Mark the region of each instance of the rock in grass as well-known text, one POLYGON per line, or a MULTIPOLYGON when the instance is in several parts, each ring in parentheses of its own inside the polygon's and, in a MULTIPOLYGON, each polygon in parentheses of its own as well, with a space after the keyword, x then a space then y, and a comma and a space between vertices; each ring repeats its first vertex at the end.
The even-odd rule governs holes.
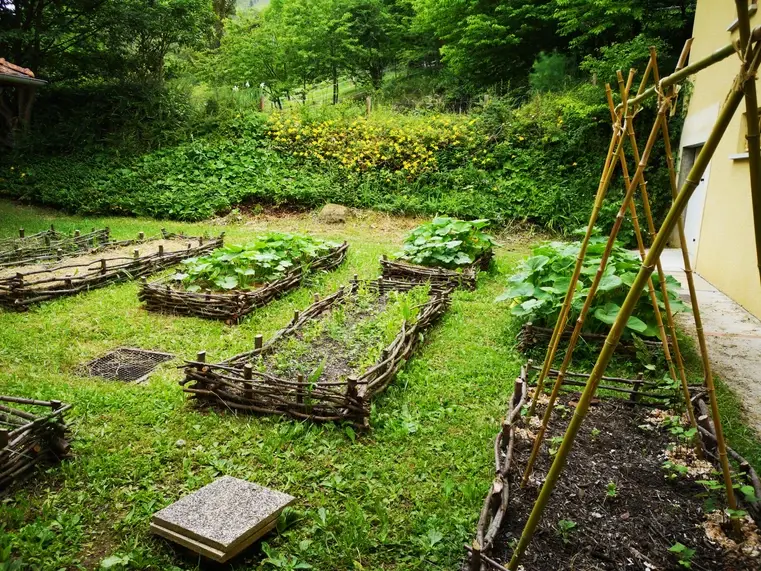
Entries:
POLYGON ((345 223, 350 214, 348 207, 332 203, 328 203, 323 206, 318 215, 318 219, 323 222, 332 224, 335 223, 345 223))

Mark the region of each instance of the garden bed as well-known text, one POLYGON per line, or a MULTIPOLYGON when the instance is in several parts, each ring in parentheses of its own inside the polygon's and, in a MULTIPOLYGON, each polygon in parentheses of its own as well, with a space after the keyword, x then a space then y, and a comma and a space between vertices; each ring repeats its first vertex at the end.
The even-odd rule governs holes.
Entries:
MULTIPOLYGON (((518 343, 517 347, 519 351, 525 352, 539 345, 545 348, 548 346, 553 334, 553 328, 539 327, 530 322, 523 324, 517 336, 518 343)), ((581 333, 579 340, 588 345, 601 345, 606 340, 607 334, 589 333, 581 333)), ((627 340, 621 340, 616 347, 616 352, 629 355, 636 355, 637 351, 637 347, 633 341, 627 340)), ((641 339, 644 347, 651 351, 658 352, 663 352, 663 345, 660 340, 656 341, 648 339, 641 339)), ((561 335, 561 341, 568 341, 572 334, 572 328, 566 328, 561 335)), ((668 336, 670 348, 672 344, 668 336)))
POLYGON ((72 406, 56 401, 41 401, 0 395, 0 491, 21 478, 36 465, 59 460, 69 453, 69 444, 67 438, 67 430, 63 417, 64 413, 72 406))
MULTIPOLYGON (((210 319, 224 320, 229 323, 235 323, 258 307, 262 307, 278 297, 300 286, 306 274, 303 267, 298 267, 282 277, 266 283, 251 291, 241 290, 229 292, 194 292, 186 290, 171 277, 149 283, 144 282, 138 295, 140 300, 145 303, 148 310, 175 314, 188 315, 210 319)), ((328 254, 315 259, 309 265, 308 272, 329 271, 340 265, 345 259, 349 244, 344 243, 331 250, 328 254)))
POLYGON ((452 289, 393 280, 358 281, 355 277, 350 286, 321 299, 316 296, 315 302, 302 312, 296 312, 292 321, 264 345, 261 336, 256 337, 254 350, 236 356, 217 364, 207 364, 203 352, 196 361, 188 361, 182 386, 201 403, 235 411, 283 415, 318 421, 348 421, 359 427, 368 426, 371 399, 386 388, 422 341, 424 332, 447 310, 452 289), (384 337, 395 335, 388 344, 384 337))
POLYGON ((0 306, 13 310, 24 311, 32 304, 105 286, 109 284, 146 276, 174 265, 185 259, 214 249, 222 244, 223 235, 215 239, 206 239, 162 232, 162 236, 157 238, 129 240, 114 243, 91 254, 78 256, 56 264, 40 264, 23 267, 23 271, 15 267, 0 268, 0 306))
POLYGON ((93 228, 91 232, 82 235, 78 230, 71 235, 56 232, 51 225, 51 229, 26 237, 22 228, 19 232, 19 237, 0 240, 0 267, 23 265, 60 259, 106 246, 110 244, 110 228, 97 230, 93 228))
MULTIPOLYGON (((713 464, 696 458, 694 450, 665 429, 665 409, 633 407, 629 401, 595 398, 540 524, 521 563, 526 571, 578 569, 713 569, 756 570, 761 566, 761 545, 754 520, 747 514, 741 520, 744 543, 736 544, 724 534, 723 511, 704 513, 705 500, 710 499, 721 506, 721 490, 712 493, 698 480, 720 480, 713 464), (680 465, 684 472, 663 467, 667 460, 680 465)), ((552 451, 563 435, 579 395, 562 394, 554 411, 543 447, 527 487, 521 488, 522 472, 531 451, 534 435, 547 401, 539 398, 539 416, 529 419, 520 414, 529 397, 527 379, 532 367, 524 366, 517 382, 508 413, 494 446, 496 477, 481 512, 473 545, 468 547, 467 569, 505 569, 537 497, 544 478, 553 460, 552 451)), ((761 485, 756 474, 739 455, 731 451, 757 496, 761 498, 761 485)), ((703 417, 704 451, 711 457, 711 423, 703 417)), ((757 517, 758 501, 741 506, 757 517)), ((697 413, 706 406, 699 395, 693 399, 697 413)))
POLYGON ((476 288, 478 270, 484 271, 488 269, 493 257, 492 251, 488 251, 472 263, 457 270, 453 270, 437 267, 431 267, 413 264, 398 260, 391 260, 384 256, 380 261, 382 269, 382 275, 385 279, 396 280, 402 280, 418 283, 430 282, 435 285, 443 287, 453 286, 472 290, 476 288))

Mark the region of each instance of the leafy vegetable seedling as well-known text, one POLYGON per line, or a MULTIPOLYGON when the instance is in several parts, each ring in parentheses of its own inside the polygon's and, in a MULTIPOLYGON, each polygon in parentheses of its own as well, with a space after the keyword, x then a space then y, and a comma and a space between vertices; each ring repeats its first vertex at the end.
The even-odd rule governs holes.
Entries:
POLYGON ((557 526, 557 532, 564 544, 570 543, 570 534, 577 526, 577 522, 570 520, 559 520, 557 526))
POLYGON ((691 568, 692 563, 692 559, 695 554, 695 550, 688 547, 678 542, 669 548, 669 552, 676 554, 678 560, 678 564, 686 568, 691 568))

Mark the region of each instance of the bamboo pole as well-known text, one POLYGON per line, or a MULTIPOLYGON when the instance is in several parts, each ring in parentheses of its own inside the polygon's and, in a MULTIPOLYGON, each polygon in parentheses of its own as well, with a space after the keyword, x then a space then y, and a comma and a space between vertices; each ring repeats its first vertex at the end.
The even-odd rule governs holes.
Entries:
MULTIPOLYGON (((671 378, 680 382, 684 401, 691 427, 696 431, 693 441, 698 458, 703 458, 700 438, 698 432, 698 425, 690 400, 690 396, 687 378, 672 314, 665 274, 659 257, 656 266, 667 322, 672 339, 675 359, 679 377, 677 377, 670 351, 668 339, 664 326, 653 287, 652 278, 647 281, 653 303, 657 322, 671 378)), ((640 183, 640 190, 650 241, 654 239, 656 232, 646 184, 644 177, 640 183)), ((629 106, 626 110, 626 128, 634 160, 639 162, 639 151, 636 137, 633 126, 633 115, 629 106)), ((650 58, 652 74, 655 82, 659 81, 659 73, 655 48, 650 46, 650 58)), ((683 66, 687 53, 684 49, 677 65, 677 71, 683 66)), ((645 258, 644 245, 640 237, 638 241, 641 258, 645 258)), ((667 118, 665 114, 660 123, 662 127, 667 124, 667 118)), ((623 84, 623 80, 619 71, 618 78, 620 89, 623 84)), ((672 99, 667 98, 669 107, 672 99)))
MULTIPOLYGON (((656 260, 660 257, 670 234, 676 225, 726 130, 744 95, 742 87, 746 79, 746 73, 744 69, 737 77, 711 132, 671 207, 661 228, 637 275, 610 331, 569 424, 567 430, 536 501, 508 567, 511 571, 515 571, 540 521, 556 483, 564 467, 576 436, 583 422, 602 376, 609 363, 618 342, 639 298, 640 293, 654 269, 656 260)), ((749 71, 754 72, 758 66, 758 46, 754 50, 754 59, 749 71)), ((660 122, 660 117, 656 122, 656 127, 660 122)))
MULTIPOLYGON (((562 365, 554 383, 539 431, 535 437, 531 453, 522 477, 521 486, 525 486, 531 474, 550 420, 553 408, 561 388, 587 315, 592 305, 627 210, 631 213, 634 230, 640 254, 644 260, 645 254, 644 244, 633 197, 636 186, 630 181, 626 159, 623 148, 619 148, 619 159, 627 191, 610 234, 594 279, 590 287, 571 336, 562 365)), ((669 342, 658 305, 652 278, 647 281, 650 300, 652 304, 670 373, 676 379, 676 373, 669 349, 669 342)), ((628 94, 633 81, 635 71, 631 69, 625 85, 621 71, 617 72, 618 81, 623 105, 622 116, 626 118, 626 131, 632 134, 630 122, 633 118, 628 105, 628 94)), ((642 173, 648 160, 641 161, 638 151, 633 155, 638 164, 637 175, 640 181, 640 188, 644 190, 644 177, 642 173)), ((610 86, 606 84, 606 93, 612 120, 614 124, 620 121, 615 111, 610 86)), ((661 105, 659 116, 664 122, 668 105, 668 100, 661 105)), ((658 120, 648 141, 651 149, 655 142, 658 120)), ((689 406, 689 390, 684 379, 684 386, 687 396, 686 402, 689 406)), ((652 57, 647 69, 652 69, 654 61, 652 57)))
POLYGON ((587 249, 615 168, 614 158, 618 153, 623 142, 622 129, 614 126, 605 163, 596 194, 595 200, 585 235, 582 241, 568 289, 546 353, 543 367, 538 378, 535 392, 529 410, 529 415, 535 414, 538 395, 543 391, 544 381, 555 357, 567 320, 587 249))
MULTIPOLYGON (((759 139, 759 119, 757 93, 755 81, 748 81, 745 85, 745 102, 747 129, 746 137, 747 141, 750 178, 750 185, 754 224, 757 268, 761 280, 761 143, 759 139)), ((740 38, 740 46, 750 48, 750 31, 748 5, 740 0, 735 0, 738 16, 738 27, 740 38)), ((745 49, 744 60, 751 54, 750 49, 745 49)))

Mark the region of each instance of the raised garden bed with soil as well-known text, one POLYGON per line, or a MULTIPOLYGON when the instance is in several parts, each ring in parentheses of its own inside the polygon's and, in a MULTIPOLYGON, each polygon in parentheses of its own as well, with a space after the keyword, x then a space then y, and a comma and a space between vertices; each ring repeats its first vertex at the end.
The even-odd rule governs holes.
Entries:
POLYGON ((15 266, 62 259, 67 257, 102 248, 111 244, 109 228, 97 230, 93 228, 91 232, 84 234, 77 231, 70 235, 57 232, 52 225, 50 229, 27 237, 23 229, 19 229, 19 237, 0 240, 0 267, 15 266))
POLYGON ((304 267, 295 268, 283 277, 261 285, 254 290, 234 290, 230 292, 196 292, 188 291, 182 287, 181 283, 171 277, 149 283, 143 282, 139 294, 139 300, 145 303, 148 310, 174 314, 188 315, 210 319, 222 320, 230 324, 237 323, 256 308, 261 307, 301 285, 304 278, 310 273, 331 271, 341 264, 345 259, 349 244, 344 243, 334 248, 327 254, 313 260, 306 272, 304 267))
POLYGON ((385 279, 410 281, 416 283, 424 283, 428 282, 441 287, 453 286, 471 290, 476 288, 478 270, 486 271, 491 263, 494 254, 490 251, 484 254, 471 264, 455 270, 438 267, 431 267, 413 264, 399 260, 392 260, 384 256, 380 261, 382 269, 382 275, 385 279))
POLYGON ((355 277, 351 284, 322 299, 315 295, 315 302, 303 311, 295 313, 293 320, 264 345, 260 335, 255 338, 254 350, 215 364, 206 364, 205 353, 200 353, 196 361, 188 362, 182 386, 200 403, 234 411, 283 415, 318 421, 348 421, 361 428, 368 425, 371 399, 386 388, 422 341, 424 332, 447 310, 452 289, 432 285, 390 280, 358 281, 355 277))
POLYGON ((0 490, 3 490, 26 475, 31 469, 37 465, 59 460, 67 456, 69 451, 68 432, 63 417, 64 413, 72 406, 56 401, 43 401, 0 395, 0 490))
POLYGON ((59 263, 0 268, 0 306, 13 310, 24 311, 32 304, 60 297, 72 295, 118 282, 131 280, 150 275, 179 263, 183 260, 212 250, 222 245, 223 235, 217 238, 190 237, 179 234, 162 232, 162 237, 144 239, 142 234, 135 240, 116 242, 93 253, 70 258, 59 263))
MULTIPOLYGON (((727 536, 728 522, 724 522, 722 486, 715 492, 697 481, 722 481, 717 466, 697 458, 695 450, 671 431, 667 419, 674 418, 662 408, 637 407, 618 399, 602 398, 594 400, 567 463, 521 564, 524 571, 655 569, 678 569, 751 571, 761 569, 761 542, 753 516, 758 516, 758 501, 739 506, 749 512, 741 518, 743 541, 738 544, 727 536), (709 513, 704 511, 709 499, 720 509, 709 513), (673 463, 671 468, 663 467, 667 461, 673 463)), ((531 368, 523 367, 510 403, 508 413, 494 444, 496 478, 483 506, 474 543, 466 548, 469 555, 462 569, 505 569, 533 506, 576 403, 579 394, 561 394, 534 470, 525 489, 520 482, 547 399, 540 396, 537 417, 527 418, 522 413, 530 395, 527 381, 531 368)), ((756 474, 738 454, 730 452, 745 473, 743 483, 753 486, 755 497, 761 497, 761 488, 756 474)), ((707 423, 704 453, 711 458, 710 422, 707 423)), ((701 395, 692 398, 699 415, 701 395)))

